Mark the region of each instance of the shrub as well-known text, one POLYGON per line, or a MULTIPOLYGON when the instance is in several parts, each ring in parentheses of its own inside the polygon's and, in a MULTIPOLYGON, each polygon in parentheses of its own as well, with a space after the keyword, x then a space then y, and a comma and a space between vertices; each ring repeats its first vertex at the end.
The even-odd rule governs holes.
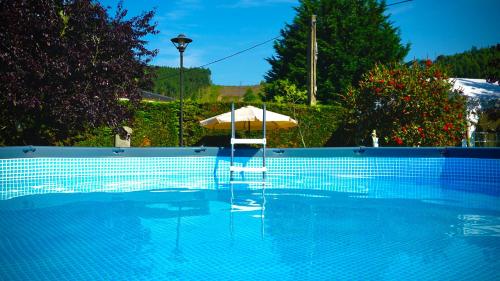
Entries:
POLYGON ((243 97, 243 101, 246 102, 252 103, 253 102, 259 102, 260 100, 259 96, 253 92, 254 91, 250 88, 247 88, 243 97))
POLYGON ((359 141, 364 144, 370 144, 370 132, 375 128, 379 134, 381 144, 403 146, 451 146, 459 144, 466 131, 466 99, 460 92, 452 90, 452 85, 443 69, 428 60, 424 65, 416 63, 410 66, 397 64, 389 66, 379 65, 363 76, 358 89, 351 88, 344 97, 346 107, 351 108, 349 116, 349 123, 356 133, 359 141))
POLYGON ((286 103, 298 104, 307 102, 307 91, 301 90, 294 84, 285 78, 284 80, 279 80, 269 83, 265 84, 264 89, 265 94, 268 101, 274 101, 279 104, 286 103))
MULTIPOLYGON (((267 110, 291 116, 295 110, 301 125, 301 132, 298 127, 289 129, 273 130, 267 132, 268 147, 303 147, 301 133, 307 147, 319 147, 332 144, 332 135, 337 129, 344 113, 343 108, 334 106, 320 106, 312 107, 301 105, 266 103, 267 110)), ((132 146, 178 146, 178 122, 179 102, 159 102, 147 103, 141 103, 139 110, 135 114, 133 123, 126 124, 134 130, 132 136, 132 146)), ((184 104, 184 141, 186 146, 196 146, 200 145, 211 146, 229 146, 230 136, 230 131, 210 130, 200 126, 199 121, 223 113, 230 111, 231 103, 200 103, 187 100, 184 104)), ((113 134, 109 128, 104 127, 91 130, 74 141, 76 146, 112 146, 113 134)), ((245 131, 241 130, 237 132, 238 138, 261 137, 262 131, 245 131)), ((235 104, 236 109, 248 104, 235 104)), ((253 105, 261 108, 262 104, 253 104, 253 105)))

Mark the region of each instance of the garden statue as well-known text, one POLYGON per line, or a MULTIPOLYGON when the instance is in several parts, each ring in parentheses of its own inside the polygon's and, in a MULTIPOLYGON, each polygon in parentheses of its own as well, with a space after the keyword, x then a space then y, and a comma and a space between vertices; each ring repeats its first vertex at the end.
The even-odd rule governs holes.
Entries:
POLYGON ((115 135, 115 147, 130 147, 131 141, 131 135, 133 131, 130 127, 125 126, 120 130, 121 132, 120 133, 115 135))
POLYGON ((379 147, 378 142, 378 138, 376 134, 376 130, 373 130, 372 134, 371 135, 372 137, 373 147, 379 147))

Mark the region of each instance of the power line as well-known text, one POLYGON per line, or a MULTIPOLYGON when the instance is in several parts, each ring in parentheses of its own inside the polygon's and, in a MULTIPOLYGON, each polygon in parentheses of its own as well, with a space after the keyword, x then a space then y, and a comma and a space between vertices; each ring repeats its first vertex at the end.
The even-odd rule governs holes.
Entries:
POLYGON ((281 35, 267 40, 261 43, 255 45, 246 49, 239 51, 223 58, 219 59, 216 60, 198 67, 199 68, 205 67, 212 64, 222 61, 240 54, 248 51, 265 44, 269 42, 273 41, 281 37, 281 35))
MULTIPOLYGON (((241 50, 225 57, 218 59, 203 65, 195 67, 190 68, 185 70, 185 73, 190 70, 194 69, 203 68, 212 64, 214 64, 246 52, 258 47, 275 40, 281 37, 281 35, 280 35, 257 44, 243 50, 241 50)), ((178 73, 163 77, 157 80, 163 80, 179 75, 177 74, 178 73)))
POLYGON ((394 2, 396 3, 387 4, 386 7, 392 6, 395 5, 404 3, 413 1, 411 0, 403 0, 405 1, 394 2))
MULTIPOLYGON (((243 53, 251 50, 267 43, 275 40, 281 37, 281 35, 280 35, 257 44, 250 47, 246 49, 239 51, 227 56, 213 61, 203 65, 195 67, 190 68, 185 70, 186 72, 191 70, 193 69, 202 68, 225 60, 243 53)), ((386 7, 387 7, 404 3, 414 1, 412 0, 402 0, 404 1, 394 2, 396 3, 387 4, 386 7)), ((157 79, 159 80, 163 80, 179 75, 177 74, 173 74, 168 76, 157 79)))

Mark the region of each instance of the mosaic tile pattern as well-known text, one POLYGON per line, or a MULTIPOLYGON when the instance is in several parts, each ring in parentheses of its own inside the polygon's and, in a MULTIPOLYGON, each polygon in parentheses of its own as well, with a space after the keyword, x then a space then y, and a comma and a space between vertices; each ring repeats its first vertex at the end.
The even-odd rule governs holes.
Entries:
POLYGON ((377 199, 353 197, 348 194, 322 191, 268 190, 264 193, 246 190, 234 191, 232 196, 228 190, 177 190, 149 192, 66 194, 49 194, 23 197, 0 201, 0 280, 56 280, 61 281, 72 280, 500 280, 500 210, 493 211, 411 199, 377 199))
POLYGON ((446 159, 443 165, 443 174, 441 178, 444 186, 447 188, 451 188, 500 196, 500 159, 478 159, 474 158, 470 159, 466 158, 446 158, 446 159))
MULTIPOLYGON (((101 191, 112 192, 146 190, 162 188, 185 188, 212 189, 227 187, 230 181, 229 158, 225 157, 123 157, 119 158, 38 158, 0 159, 0 200, 24 195, 63 192, 90 192, 101 191)), ((500 159, 424 158, 338 157, 334 158, 267 158, 266 184, 268 188, 309 188, 314 189, 364 193, 369 192, 363 187, 374 180, 384 180, 398 183, 442 185, 447 188, 480 192, 495 195, 500 195, 500 159)), ((262 182, 262 173, 241 172, 233 174, 233 180, 246 183, 249 188, 260 188, 258 182, 262 182)), ((250 167, 260 167, 262 158, 236 157, 236 165, 250 167)))

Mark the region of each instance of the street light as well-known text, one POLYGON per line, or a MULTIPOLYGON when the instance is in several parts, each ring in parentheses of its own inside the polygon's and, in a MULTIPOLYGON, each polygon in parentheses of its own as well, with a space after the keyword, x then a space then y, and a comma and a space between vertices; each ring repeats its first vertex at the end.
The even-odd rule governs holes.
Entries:
POLYGON ((184 90, 183 85, 183 54, 188 45, 193 40, 187 37, 183 34, 180 34, 176 37, 171 39, 171 41, 174 45, 179 51, 180 55, 180 116, 179 121, 180 125, 179 138, 179 146, 182 147, 183 145, 183 94, 184 90))

